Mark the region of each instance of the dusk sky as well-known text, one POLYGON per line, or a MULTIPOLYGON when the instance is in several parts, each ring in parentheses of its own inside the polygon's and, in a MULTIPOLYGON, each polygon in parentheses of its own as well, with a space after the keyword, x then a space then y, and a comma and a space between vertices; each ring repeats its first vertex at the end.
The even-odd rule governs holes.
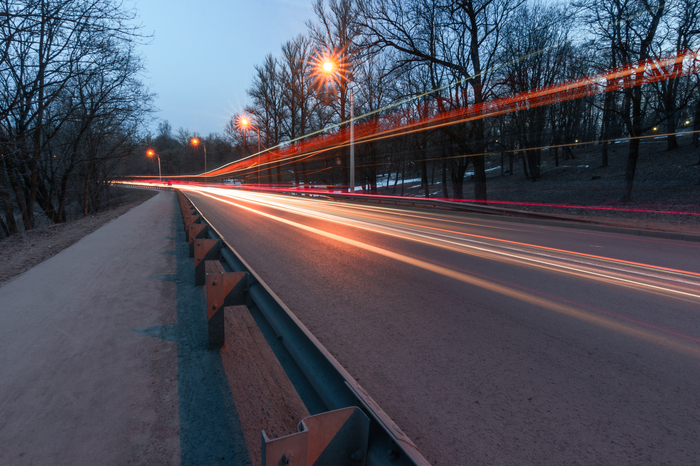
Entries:
MULTIPOLYGON (((157 96, 155 104, 160 110, 156 115, 160 121, 168 120, 175 132, 180 126, 204 136, 222 131, 229 118, 249 103, 245 90, 251 85, 255 64, 261 64, 266 54, 279 55, 282 43, 306 31, 305 20, 314 19, 310 0, 264 0, 252 1, 230 0, 201 0, 195 3, 189 0, 133 0, 145 34, 153 34, 153 40, 141 48, 147 69, 144 82, 157 96)), ((150 128, 155 133, 157 121, 150 128)))

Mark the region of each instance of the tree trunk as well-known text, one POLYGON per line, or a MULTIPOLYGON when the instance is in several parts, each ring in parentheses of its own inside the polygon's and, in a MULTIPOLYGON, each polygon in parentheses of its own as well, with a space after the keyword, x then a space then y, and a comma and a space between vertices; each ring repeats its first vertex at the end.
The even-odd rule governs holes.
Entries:
POLYGON ((25 202, 25 198, 16 176, 12 162, 10 157, 4 157, 6 174, 12 188, 17 204, 22 216, 24 229, 29 231, 32 227, 32 221, 29 215, 27 206, 25 202))
POLYGON ((374 142, 369 145, 370 154, 371 166, 369 170, 369 179, 371 190, 371 194, 377 195, 377 152, 376 143, 374 142))
POLYGON ((5 222, 0 218, 0 225, 2 229, 3 234, 5 237, 9 237, 10 236, 10 232, 5 222))
POLYGON ((430 196, 428 177, 427 168, 427 162, 424 158, 421 163, 421 182, 424 188, 424 194, 425 198, 429 198, 430 196))
POLYGON ((43 119, 45 106, 44 98, 45 88, 45 73, 47 64, 45 58, 46 23, 47 21, 44 3, 42 1, 42 18, 38 48, 38 66, 37 79, 38 87, 37 110, 36 116, 33 153, 30 162, 30 166, 31 182, 29 188, 30 189, 27 205, 27 214, 29 218, 28 226, 30 230, 34 225, 34 205, 36 197, 39 172, 39 161, 42 150, 41 146, 42 140, 43 119))
POLYGON ((625 175, 625 192, 621 201, 627 202, 631 200, 631 196, 639 151, 640 140, 637 138, 632 138, 630 142, 627 165, 625 175))
POLYGON ((310 180, 308 174, 307 164, 305 160, 301 162, 302 170, 302 175, 305 189, 309 189, 310 187, 310 180))
POLYGON ((445 199, 449 199, 449 192, 447 182, 447 161, 443 159, 442 172, 442 177, 443 195, 445 199))
POLYGON ((12 234, 16 234, 20 232, 19 231, 14 217, 14 210, 10 195, 4 182, 5 176, 0 173, 0 200, 2 204, 8 230, 6 234, 8 236, 12 234))
POLYGON ((614 94, 611 92, 613 83, 608 82, 608 88, 604 98, 604 106, 601 138, 603 142, 602 148, 601 167, 605 167, 609 166, 609 160, 608 149, 611 131, 610 130, 614 116, 613 114, 614 94))
POLYGON ((527 165, 527 157, 525 152, 523 152, 521 153, 522 157, 523 167, 525 178, 530 179, 530 176, 527 165))
MULTIPOLYGON (((395 195, 396 193, 398 183, 400 174, 399 171, 400 171, 400 167, 397 167, 397 170, 395 179, 392 191, 392 195, 395 195)), ((401 162, 400 165, 403 165, 403 162, 401 162)))
POLYGON ((667 86, 668 90, 664 96, 665 102, 667 133, 667 149, 668 151, 676 149, 679 147, 676 134, 676 108, 675 93, 672 92, 673 86, 673 82, 669 82, 667 86))
POLYGON ((297 188, 298 189, 300 185, 300 180, 298 170, 298 162, 295 161, 293 164, 294 177, 295 183, 295 188, 297 188))
POLYGON ((631 108, 631 118, 627 121, 631 138, 629 146, 628 160, 625 175, 625 190, 622 201, 627 202, 631 200, 631 196, 637 161, 639 153, 640 137, 642 132, 641 127, 642 118, 641 114, 642 96, 641 88, 638 86, 630 91, 628 95, 629 101, 631 108))
POLYGON ((393 166, 393 160, 390 160, 390 162, 388 166, 386 178, 386 187, 388 191, 388 189, 390 185, 391 177, 393 166))
POLYGON ((697 148, 700 147, 700 100, 699 98, 696 104, 695 115, 693 125, 692 145, 697 148))
POLYGON ((463 187, 463 183, 466 171, 469 165, 470 158, 474 162, 475 157, 470 157, 465 159, 463 166, 461 160, 458 162, 452 163, 450 169, 450 175, 453 187, 454 193, 454 199, 464 199, 463 187))
POLYGON ((86 177, 84 189, 84 199, 83 212, 85 217, 87 217, 89 213, 89 201, 90 197, 89 190, 89 185, 90 177, 92 169, 92 163, 90 163, 88 167, 86 177))
POLYGON ((472 164, 474 168, 474 178, 475 182, 474 191, 476 200, 487 201, 487 190, 485 170, 485 157, 482 150, 482 154, 472 157, 472 164))
POLYGON ((514 160, 515 156, 514 152, 510 152, 509 155, 509 174, 512 175, 513 175, 514 165, 514 160))
POLYGON ((540 149, 526 151, 527 155, 528 163, 530 170, 530 181, 535 182, 539 177, 540 171, 541 153, 540 149))

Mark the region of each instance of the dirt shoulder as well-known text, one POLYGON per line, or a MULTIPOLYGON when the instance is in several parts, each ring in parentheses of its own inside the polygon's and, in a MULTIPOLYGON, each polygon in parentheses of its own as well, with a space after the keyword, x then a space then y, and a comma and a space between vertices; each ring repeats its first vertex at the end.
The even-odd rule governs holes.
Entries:
POLYGON ((158 191, 148 190, 116 188, 116 197, 111 200, 112 207, 87 217, 66 223, 52 225, 28 231, 0 240, 0 286, 38 264, 50 258, 110 221, 122 215, 134 207, 156 195, 158 191))

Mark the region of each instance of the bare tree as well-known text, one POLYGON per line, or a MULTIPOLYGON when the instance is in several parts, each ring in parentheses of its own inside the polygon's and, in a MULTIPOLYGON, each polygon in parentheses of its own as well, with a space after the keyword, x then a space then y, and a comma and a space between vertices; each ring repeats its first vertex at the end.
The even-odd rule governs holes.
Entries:
MULTIPOLYGON (((405 62, 416 61, 430 62, 453 71, 460 81, 470 85, 470 103, 477 105, 486 101, 493 93, 495 84, 491 73, 495 67, 504 26, 515 10, 522 4, 523 0, 461 0, 454 2, 439 0, 413 0, 409 2, 394 0, 362 0, 359 19, 370 35, 374 47, 393 48, 405 54, 405 62)), ((464 154, 472 154, 470 159, 474 167, 475 199, 487 200, 485 171, 486 127, 483 119, 476 119, 459 134, 451 132, 455 144, 464 154)))
MULTIPOLYGON (((572 19, 559 7, 535 3, 518 9, 504 35, 501 61, 506 64, 501 70, 504 86, 512 94, 543 88, 565 80, 566 62, 575 52, 568 38, 572 19)), ((552 125, 557 124, 547 118, 552 114, 547 107, 528 108, 525 103, 522 110, 515 111, 512 116, 517 130, 518 145, 528 155, 523 161, 527 160, 526 173, 534 183, 539 177, 540 172, 542 148, 545 143, 544 135, 548 128, 553 133, 552 125)))
POLYGON ((97 159, 106 160, 124 153, 124 145, 115 151, 102 152, 108 144, 124 140, 125 135, 134 136, 134 125, 142 119, 150 104, 150 96, 135 78, 142 66, 134 52, 133 43, 140 37, 138 27, 132 26, 133 14, 110 0, 38 0, 27 2, 8 0, 0 4, 0 13, 4 53, 0 67, 0 132, 2 136, 2 150, 7 156, 3 164, 4 176, 12 190, 26 230, 34 227, 37 205, 50 221, 56 222, 65 220, 66 197, 74 170, 81 163, 87 180, 94 179, 96 162, 101 170, 105 165, 97 159))
MULTIPOLYGON (((661 20, 669 11, 665 0, 596 0, 581 3, 585 14, 590 15, 594 33, 601 36, 610 43, 614 63, 622 67, 646 60, 652 56, 655 41, 661 20)), ((654 125, 645 119, 644 100, 644 91, 641 86, 644 70, 640 69, 630 77, 632 86, 626 88, 622 91, 623 99, 622 106, 618 111, 631 138, 629 148, 625 178, 625 189, 622 197, 623 201, 630 201, 639 152, 640 136, 654 125)))

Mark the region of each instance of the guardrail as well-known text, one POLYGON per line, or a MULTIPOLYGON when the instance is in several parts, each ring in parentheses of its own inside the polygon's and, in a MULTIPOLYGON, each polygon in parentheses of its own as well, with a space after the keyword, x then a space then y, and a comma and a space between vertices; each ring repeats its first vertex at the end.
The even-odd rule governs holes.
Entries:
POLYGON ((276 466, 281 464, 308 465, 312 464, 381 466, 386 465, 426 466, 430 465, 409 438, 391 419, 252 269, 211 224, 187 196, 177 189, 177 194, 194 263, 196 284, 205 286, 208 321, 208 339, 210 349, 220 348, 224 343, 225 307, 244 304, 249 308, 257 307, 274 331, 329 411, 304 419, 299 425, 299 432, 276 439, 270 439, 262 432, 262 466, 276 466))

